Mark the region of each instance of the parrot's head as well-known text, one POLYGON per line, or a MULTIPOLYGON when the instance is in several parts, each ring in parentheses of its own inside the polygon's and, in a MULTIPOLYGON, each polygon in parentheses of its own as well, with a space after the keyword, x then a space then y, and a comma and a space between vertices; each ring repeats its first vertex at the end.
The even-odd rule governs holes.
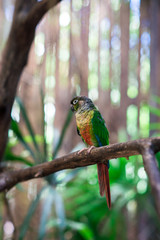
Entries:
POLYGON ((74 112, 81 112, 89 110, 96 108, 95 107, 91 99, 88 98, 84 96, 78 96, 74 97, 71 101, 71 110, 74 112))

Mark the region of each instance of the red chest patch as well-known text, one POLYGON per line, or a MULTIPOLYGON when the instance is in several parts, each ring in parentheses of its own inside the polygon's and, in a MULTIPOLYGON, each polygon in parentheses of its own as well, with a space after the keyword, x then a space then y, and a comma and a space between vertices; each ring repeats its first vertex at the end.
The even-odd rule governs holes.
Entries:
POLYGON ((80 129, 80 133, 82 137, 85 141, 87 144, 88 145, 92 146, 93 144, 90 131, 90 126, 89 125, 87 126, 83 127, 85 128, 80 129))
POLYGON ((95 145, 93 144, 92 133, 92 126, 91 121, 93 114, 93 113, 91 110, 89 113, 85 113, 85 112, 82 114, 76 114, 76 118, 77 126, 79 130, 80 134, 82 138, 86 143, 86 144, 90 146, 95 145))

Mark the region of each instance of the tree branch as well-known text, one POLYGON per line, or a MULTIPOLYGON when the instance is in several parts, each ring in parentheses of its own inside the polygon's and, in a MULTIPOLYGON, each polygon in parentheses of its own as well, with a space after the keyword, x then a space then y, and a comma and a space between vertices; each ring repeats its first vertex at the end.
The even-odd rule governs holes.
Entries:
POLYGON ((61 170, 87 166, 95 164, 101 162, 105 162, 108 160, 116 158, 124 157, 128 158, 130 156, 139 155, 143 155, 144 166, 149 178, 149 179, 155 200, 158 213, 160 217, 160 173, 158 169, 154 155, 160 150, 160 136, 155 138, 139 139, 139 140, 124 142, 126 143, 119 143, 113 144, 106 146, 93 149, 89 154, 87 150, 80 153, 76 152, 57 158, 52 161, 43 163, 30 168, 11 171, 6 171, 0 174, 0 191, 8 190, 13 187, 17 183, 36 178, 44 177, 61 170))
POLYGON ((151 187, 154 197, 156 206, 158 213, 159 217, 160 215, 160 173, 158 168, 157 165, 156 159, 152 147, 148 147, 147 149, 144 149, 143 153, 142 153, 144 165, 144 167, 147 173, 151 187))
POLYGON ((6 144, 8 134, 8 130, 10 122, 10 116, 11 110, 16 93, 18 83, 22 72, 27 62, 28 58, 29 51, 34 38, 35 32, 36 27, 39 22, 43 16, 49 9, 61 1, 59 0, 43 0, 39 2, 36 0, 16 0, 14 14, 11 28, 7 42, 2 56, 0 74, 0 137, 0 161, 1 161, 4 151, 6 144))

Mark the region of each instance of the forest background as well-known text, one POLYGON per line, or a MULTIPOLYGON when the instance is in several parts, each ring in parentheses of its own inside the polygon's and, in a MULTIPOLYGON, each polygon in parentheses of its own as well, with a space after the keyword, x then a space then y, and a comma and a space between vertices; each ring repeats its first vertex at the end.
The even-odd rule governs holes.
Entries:
MULTIPOLYGON (((36 34, 30 50, 28 63, 22 74, 12 112, 12 120, 8 135, 9 139, 3 160, 3 164, 18 169, 23 168, 54 159, 55 157, 64 155, 82 148, 83 144, 76 132, 75 120, 70 111, 70 101, 74 95, 85 95, 90 97, 98 107, 106 122, 110 135, 110 143, 120 142, 159 135, 160 125, 159 121, 160 113, 159 107, 160 101, 160 70, 159 66, 160 58, 160 4, 158 0, 133 0, 129 1, 119 0, 69 0, 60 3, 46 14, 36 28, 36 34)), ((129 161, 123 158, 110 161, 110 178, 112 201, 112 209, 108 211, 105 198, 100 198, 97 177, 97 170, 95 165, 79 169, 61 171, 48 177, 18 184, 6 193, 2 193, 0 197, 1 204, 0 211, 0 239, 28 239, 103 240, 109 239, 144 240, 160 240, 160 225, 150 187, 141 156, 129 157, 129 161)), ((9 0, 5 1, 0 0, 0 51, 2 55, 12 22, 15 1, 9 0)), ((160 159, 158 154, 156 160, 160 159)))

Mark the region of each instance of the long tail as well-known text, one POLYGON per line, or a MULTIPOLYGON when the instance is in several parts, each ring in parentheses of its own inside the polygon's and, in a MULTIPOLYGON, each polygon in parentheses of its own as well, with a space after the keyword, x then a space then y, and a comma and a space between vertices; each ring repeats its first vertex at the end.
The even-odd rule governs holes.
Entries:
POLYGON ((100 163, 98 163, 97 166, 98 174, 98 178, 100 191, 100 195, 103 196, 105 192, 108 207, 110 210, 111 206, 111 201, 110 188, 109 177, 109 173, 108 166, 104 164, 100 163))

